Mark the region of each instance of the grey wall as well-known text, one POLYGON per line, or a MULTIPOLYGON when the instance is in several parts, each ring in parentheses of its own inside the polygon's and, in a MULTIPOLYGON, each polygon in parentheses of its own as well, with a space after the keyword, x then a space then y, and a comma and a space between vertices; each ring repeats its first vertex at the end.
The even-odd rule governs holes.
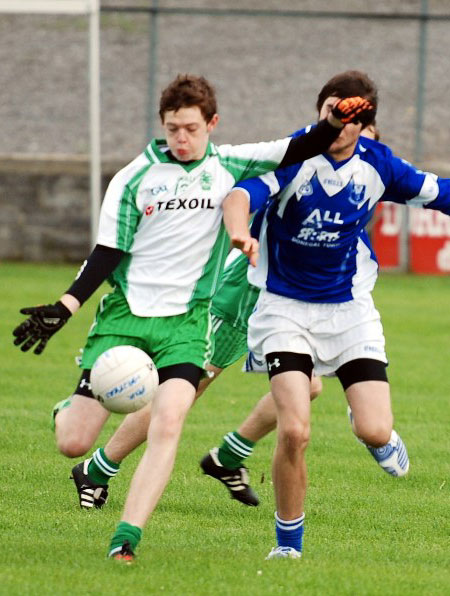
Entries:
MULTIPOLYGON (((51 262, 82 262, 90 252, 90 216, 89 167, 87 158, 79 157, 69 158, 61 157, 55 162, 55 156, 47 158, 43 156, 30 159, 18 157, 0 160, 0 259, 51 262)), ((103 187, 104 191, 113 174, 122 164, 118 162, 103 164, 103 187)))

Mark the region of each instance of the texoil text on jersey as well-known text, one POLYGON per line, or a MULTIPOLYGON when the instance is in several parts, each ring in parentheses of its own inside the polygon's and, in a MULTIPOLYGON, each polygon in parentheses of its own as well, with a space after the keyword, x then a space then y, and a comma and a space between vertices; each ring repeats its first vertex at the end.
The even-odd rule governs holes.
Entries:
POLYGON ((214 209, 215 207, 211 198, 192 198, 188 199, 178 198, 173 198, 167 201, 157 201, 155 205, 148 205, 145 210, 145 215, 149 216, 156 211, 180 210, 181 209, 187 210, 202 209, 214 209))

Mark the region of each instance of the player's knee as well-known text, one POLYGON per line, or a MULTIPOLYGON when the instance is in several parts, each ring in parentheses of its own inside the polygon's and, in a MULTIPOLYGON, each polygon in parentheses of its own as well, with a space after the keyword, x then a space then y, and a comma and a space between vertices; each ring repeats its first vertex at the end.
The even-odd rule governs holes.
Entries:
POLYGON ((281 444, 288 457, 305 450, 309 442, 310 434, 310 428, 309 424, 297 422, 299 423, 286 425, 278 430, 279 444, 281 444))
POLYGON ((158 437, 159 439, 166 440, 176 439, 179 435, 183 425, 184 417, 181 413, 169 412, 165 412, 153 417, 151 427, 153 435, 158 437))
POLYGON ((389 442, 392 430, 392 421, 386 420, 384 421, 374 421, 369 424, 366 424, 355 428, 355 433, 358 438, 363 440, 368 445, 374 447, 379 447, 385 445, 389 442))
POLYGON ((60 436, 56 435, 56 444, 58 449, 60 453, 69 458, 76 458, 85 455, 91 448, 94 442, 86 437, 82 437, 75 435, 70 435, 60 436))
POLYGON ((84 422, 74 418, 69 420, 59 421, 57 416, 55 432, 56 445, 60 453, 70 458, 75 458, 85 455, 92 447, 101 429, 101 425, 97 424, 89 425, 85 420, 84 422))

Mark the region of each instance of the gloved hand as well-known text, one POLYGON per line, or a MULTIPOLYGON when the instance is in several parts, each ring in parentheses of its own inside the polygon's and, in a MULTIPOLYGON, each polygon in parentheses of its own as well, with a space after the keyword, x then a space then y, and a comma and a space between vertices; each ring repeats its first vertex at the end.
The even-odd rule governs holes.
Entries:
POLYGON ((15 336, 14 345, 20 346, 20 349, 25 352, 29 350, 38 342, 39 342, 33 352, 38 355, 41 354, 45 348, 48 341, 59 329, 61 329, 70 317, 72 313, 62 302, 58 301, 53 305, 44 305, 33 307, 22 308, 19 313, 31 316, 14 329, 13 334, 15 336))
POLYGON ((356 97, 350 97, 337 100, 332 109, 331 110, 332 115, 343 123, 343 124, 356 123, 360 122, 366 125, 372 120, 372 114, 374 107, 368 100, 358 96, 356 97))

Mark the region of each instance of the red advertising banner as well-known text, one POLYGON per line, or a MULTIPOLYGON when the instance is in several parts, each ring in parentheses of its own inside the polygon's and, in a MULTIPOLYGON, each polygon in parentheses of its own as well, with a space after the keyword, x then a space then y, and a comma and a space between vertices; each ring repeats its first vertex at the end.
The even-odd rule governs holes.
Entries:
POLYGON ((398 268, 402 265, 400 257, 401 251, 401 241, 402 221, 403 213, 401 207, 393 203, 378 203, 371 234, 371 240, 381 268, 398 268))
MULTIPOLYGON (((406 268, 411 271, 417 273, 448 275, 450 271, 450 217, 439 212, 427 209, 415 208, 409 208, 408 236, 409 264, 406 268)), ((402 223, 406 208, 392 203, 383 203, 378 206, 372 233, 373 243, 381 268, 393 268, 402 266, 401 259, 402 223)))
POLYGON ((440 212, 427 209, 410 209, 409 231, 410 263, 411 270, 418 273, 427 273, 446 274, 450 273, 450 217, 440 212))

